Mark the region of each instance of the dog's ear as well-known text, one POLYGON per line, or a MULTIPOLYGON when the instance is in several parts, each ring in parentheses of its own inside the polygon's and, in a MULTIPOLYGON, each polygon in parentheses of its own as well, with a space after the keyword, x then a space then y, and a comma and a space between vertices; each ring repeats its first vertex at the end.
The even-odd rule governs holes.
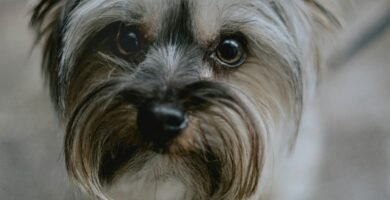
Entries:
POLYGON ((323 28, 332 30, 335 28, 340 28, 341 24, 340 20, 338 16, 338 11, 339 9, 337 1, 329 0, 303 0, 307 7, 308 7, 309 13, 309 14, 316 24, 320 26, 323 28))
POLYGON ((65 0, 41 0, 33 9, 30 23, 30 27, 36 32, 36 44, 42 41, 44 43, 42 64, 46 79, 49 83, 52 97, 55 101, 58 100, 58 96, 57 79, 59 67, 58 67, 60 59, 60 50, 62 46, 62 42, 63 16, 63 11, 65 0))
POLYGON ((63 3, 64 5, 64 0, 41 0, 39 3, 34 6, 30 22, 30 26, 36 31, 37 35, 37 42, 44 38, 45 37, 50 37, 51 34, 56 30, 57 26, 59 26, 61 18, 61 12, 63 3))

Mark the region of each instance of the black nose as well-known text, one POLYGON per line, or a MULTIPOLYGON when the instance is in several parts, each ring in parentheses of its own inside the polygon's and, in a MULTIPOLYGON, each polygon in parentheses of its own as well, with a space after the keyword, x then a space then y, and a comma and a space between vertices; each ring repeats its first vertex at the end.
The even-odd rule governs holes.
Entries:
POLYGON ((187 118, 184 111, 178 106, 174 104, 170 103, 163 103, 149 102, 141 106, 138 110, 138 114, 137 118, 139 131, 140 131, 144 138, 152 142, 156 145, 163 145, 165 144, 177 136, 181 131, 187 127, 187 118))

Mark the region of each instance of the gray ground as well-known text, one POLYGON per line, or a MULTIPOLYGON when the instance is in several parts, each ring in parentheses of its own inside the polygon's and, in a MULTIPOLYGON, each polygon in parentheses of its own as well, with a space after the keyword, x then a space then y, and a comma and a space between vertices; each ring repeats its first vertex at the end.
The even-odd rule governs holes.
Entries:
MULTIPOLYGON (((320 141, 322 148, 318 164, 319 168, 312 191, 316 200, 385 200, 390 199, 390 64, 390 33, 389 29, 351 59, 325 73, 316 106, 322 118, 321 123, 324 128, 320 141)), ((51 108, 48 96, 43 87, 39 66, 39 52, 30 53, 32 38, 27 28, 28 18, 28 10, 24 0, 0 0, 0 165, 0 200, 7 200, 62 200, 74 199, 64 172, 62 150, 62 134, 56 129, 57 123, 51 108)), ((350 30, 346 32, 335 49, 341 49, 354 41, 352 38, 367 27, 375 17, 390 7, 389 0, 376 0, 374 1, 359 1, 356 17, 350 18, 351 22, 350 30)), ((298 141, 299 149, 311 150, 298 141)), ((305 141, 305 135, 300 140, 305 141)))

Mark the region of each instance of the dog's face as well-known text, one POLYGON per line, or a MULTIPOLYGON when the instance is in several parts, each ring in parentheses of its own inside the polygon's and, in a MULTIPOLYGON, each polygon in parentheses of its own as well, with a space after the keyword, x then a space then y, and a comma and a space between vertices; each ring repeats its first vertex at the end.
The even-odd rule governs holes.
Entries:
POLYGON ((94 0, 43 0, 37 5, 32 20, 40 35, 47 37, 44 60, 44 67, 50 86, 52 96, 58 112, 66 127, 65 152, 67 168, 72 178, 89 194, 104 199, 115 185, 127 181, 126 187, 134 192, 136 187, 149 188, 155 184, 180 183, 184 195, 191 199, 247 199, 260 194, 262 169, 276 138, 291 142, 298 130, 304 94, 314 81, 318 54, 313 33, 320 29, 315 24, 325 19, 313 15, 313 10, 332 21, 330 13, 320 4, 314 1, 250 0, 94 0))

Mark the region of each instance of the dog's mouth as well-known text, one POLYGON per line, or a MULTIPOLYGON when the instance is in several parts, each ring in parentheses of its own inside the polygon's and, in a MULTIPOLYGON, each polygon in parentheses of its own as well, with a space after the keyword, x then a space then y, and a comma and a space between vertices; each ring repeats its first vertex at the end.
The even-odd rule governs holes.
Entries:
MULTIPOLYGON (((180 163, 187 162, 187 164, 194 163, 206 165, 209 163, 215 171, 217 171, 216 167, 220 166, 217 158, 210 150, 208 146, 203 146, 201 138, 196 138, 199 134, 196 129, 194 119, 190 119, 185 128, 178 134, 168 140, 158 141, 144 138, 137 133, 137 139, 126 138, 127 142, 118 142, 117 139, 113 140, 111 145, 108 143, 104 145, 105 149, 102 153, 99 164, 98 174, 102 183, 110 185, 122 177, 122 175, 130 173, 136 174, 146 168, 151 168, 149 161, 155 157, 162 157, 174 165, 180 163), (204 155, 211 160, 205 161, 204 155)), ((157 132, 154 134, 167 134, 163 132, 157 132)), ((129 135, 134 135, 134 133, 130 133, 129 135)))

